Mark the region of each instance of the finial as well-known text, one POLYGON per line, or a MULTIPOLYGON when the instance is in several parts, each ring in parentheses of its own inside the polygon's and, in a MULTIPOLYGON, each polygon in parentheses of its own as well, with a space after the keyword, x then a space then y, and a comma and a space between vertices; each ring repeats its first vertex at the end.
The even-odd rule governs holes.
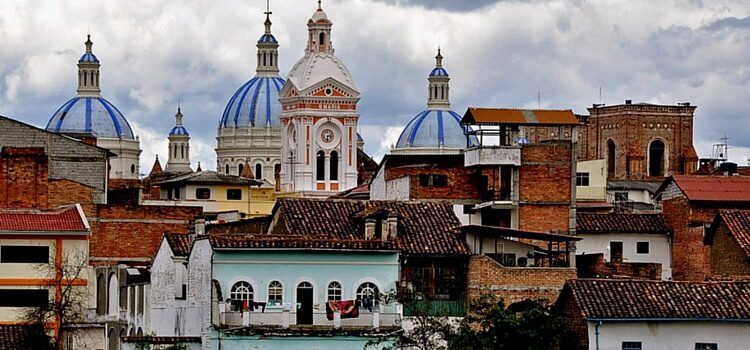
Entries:
POLYGON ((86 51, 87 53, 91 53, 92 51, 92 45, 93 43, 90 39, 91 34, 87 34, 87 40, 85 43, 86 47, 86 51))
POLYGON ((267 8, 266 12, 263 13, 266 14, 266 19, 264 23, 265 27, 265 33, 267 34, 271 34, 271 26, 272 22, 270 20, 270 16, 272 13, 270 10, 270 0, 267 0, 267 8))
POLYGON ((438 50, 436 58, 436 66, 437 68, 441 68, 442 66, 442 61, 443 57, 441 54, 441 50, 440 46, 438 46, 438 50))
POLYGON ((322 7, 321 0, 318 0, 318 11, 322 11, 322 7))

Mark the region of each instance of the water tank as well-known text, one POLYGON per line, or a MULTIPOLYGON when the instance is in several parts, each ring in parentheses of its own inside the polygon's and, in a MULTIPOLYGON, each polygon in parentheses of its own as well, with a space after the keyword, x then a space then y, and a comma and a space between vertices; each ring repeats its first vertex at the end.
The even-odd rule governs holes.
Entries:
POLYGON ((732 162, 725 162, 720 164, 719 169, 720 172, 725 173, 729 175, 736 174, 737 172, 737 164, 732 162))

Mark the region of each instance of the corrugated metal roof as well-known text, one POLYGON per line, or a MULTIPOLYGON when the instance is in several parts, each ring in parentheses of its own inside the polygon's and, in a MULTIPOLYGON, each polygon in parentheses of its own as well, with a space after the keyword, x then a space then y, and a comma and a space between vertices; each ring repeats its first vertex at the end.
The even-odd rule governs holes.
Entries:
POLYGON ((684 175, 675 175, 672 178, 689 200, 694 201, 750 202, 750 177, 744 176, 706 176, 684 175))
POLYGON ((478 108, 470 107, 460 122, 464 124, 507 124, 550 125, 573 125, 578 124, 578 120, 572 110, 545 110, 523 109, 491 108, 478 108))

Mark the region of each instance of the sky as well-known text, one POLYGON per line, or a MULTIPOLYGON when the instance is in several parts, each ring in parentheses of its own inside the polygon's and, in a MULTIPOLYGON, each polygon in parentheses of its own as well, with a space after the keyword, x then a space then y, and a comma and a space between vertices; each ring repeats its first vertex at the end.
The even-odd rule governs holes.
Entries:
MULTIPOLYGON (((445 67, 451 75, 451 108, 462 115, 469 106, 570 109, 583 115, 593 103, 620 104, 626 101, 672 104, 688 101, 697 106, 694 123, 694 143, 700 157, 706 157, 725 134, 730 138, 730 160, 747 165, 750 154, 750 11, 747 0, 671 0, 649 1, 615 0, 464 1, 448 0, 323 0, 323 7, 333 23, 332 41, 338 57, 348 66, 361 93, 359 129, 366 142, 366 151, 378 159, 390 149, 409 120, 426 107, 428 72, 434 67, 436 48, 441 46, 445 67)), ((262 33, 266 0, 111 0, 27 1, 0 1, 0 114, 44 128, 56 109, 76 94, 77 61, 83 52, 87 33, 91 33, 94 51, 101 62, 102 95, 122 111, 141 140, 141 172, 148 172, 157 153, 163 161, 167 160, 167 138, 179 100, 191 138, 193 167, 200 160, 204 169, 215 169, 216 129, 225 106, 236 89, 255 74, 256 42, 262 33)), ((318 6, 315 0, 270 0, 274 34, 280 42, 280 65, 282 78, 303 54, 307 32, 306 22, 318 6)))

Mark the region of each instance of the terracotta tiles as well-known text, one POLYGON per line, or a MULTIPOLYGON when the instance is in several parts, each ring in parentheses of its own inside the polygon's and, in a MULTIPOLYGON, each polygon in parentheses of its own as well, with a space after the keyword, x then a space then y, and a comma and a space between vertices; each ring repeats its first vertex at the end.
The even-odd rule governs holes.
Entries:
POLYGON ((84 224, 82 216, 74 205, 70 205, 53 209, 0 209, 0 231, 19 232, 83 232, 88 231, 84 224))
POLYGON ((576 226, 577 233, 587 234, 594 233, 663 233, 668 235, 671 231, 662 214, 644 214, 622 213, 598 214, 579 213, 576 217, 576 226))
POLYGON ((170 247, 175 255, 176 256, 186 256, 190 254, 191 245, 190 236, 187 234, 182 234, 167 233, 165 236, 170 247))
POLYGON ((536 110, 532 109, 526 110, 518 109, 496 108, 472 108, 468 109, 461 122, 472 124, 526 124, 549 125, 575 125, 579 123, 572 110, 536 110))
POLYGON ((567 281, 563 291, 563 297, 572 297, 586 319, 657 319, 750 320, 750 282, 681 282, 629 280, 580 279, 567 281))
POLYGON ((45 339, 39 334, 44 332, 39 326, 29 325, 0 325, 0 350, 30 350, 39 349, 42 345, 43 347, 45 339))
POLYGON ((687 197, 690 201, 727 201, 750 202, 750 177, 742 176, 699 176, 675 175, 672 178, 677 185, 687 197))

